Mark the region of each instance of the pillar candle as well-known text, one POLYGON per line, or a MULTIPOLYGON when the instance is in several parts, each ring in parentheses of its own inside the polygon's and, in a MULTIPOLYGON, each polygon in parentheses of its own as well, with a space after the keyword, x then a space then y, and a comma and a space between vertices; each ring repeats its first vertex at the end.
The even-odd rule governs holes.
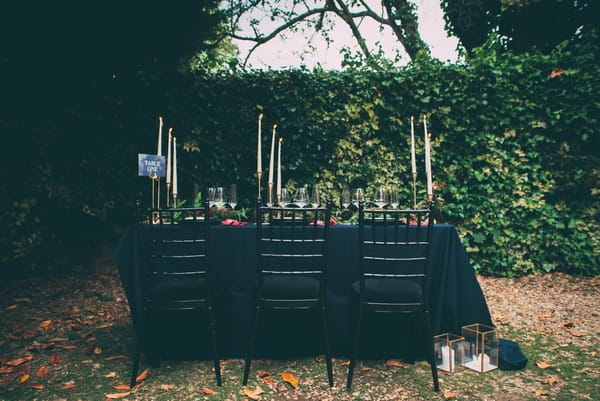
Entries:
POLYGON ((269 166, 269 177, 268 182, 269 184, 273 184, 273 178, 274 162, 274 158, 275 140, 277 124, 273 124, 272 139, 269 166))
POLYGON ((177 182, 177 170, 176 141, 176 137, 173 137, 173 188, 172 192, 175 197, 178 193, 177 182))
POLYGON ((416 167, 416 159, 415 148, 414 127, 414 118, 412 115, 410 119, 411 125, 411 167, 413 176, 415 176, 417 172, 416 167))
POLYGON ((282 181, 281 174, 281 148, 283 140, 283 138, 279 138, 278 154, 278 158, 277 179, 277 189, 276 193, 279 197, 281 194, 282 181))
POLYGON ((159 127, 158 138, 157 151, 157 155, 162 155, 162 134, 163 124, 163 120, 161 116, 159 116, 159 127))
POLYGON ((258 117, 258 130, 257 151, 257 172, 262 172, 262 162, 261 141, 261 124, 263 116, 262 112, 258 117))
POLYGON ((166 169, 166 183, 167 185, 171 184, 171 171, 172 143, 172 133, 173 129, 171 128, 170 127, 168 134, 168 148, 167 157, 166 164, 167 162, 166 169))

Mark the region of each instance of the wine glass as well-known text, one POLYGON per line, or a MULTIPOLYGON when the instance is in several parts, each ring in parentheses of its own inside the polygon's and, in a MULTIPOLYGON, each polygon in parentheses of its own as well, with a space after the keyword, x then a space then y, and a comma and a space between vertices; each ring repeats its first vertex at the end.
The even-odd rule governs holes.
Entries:
POLYGON ((237 204, 237 189, 236 184, 231 184, 230 187, 229 195, 229 199, 228 203, 232 210, 235 209, 235 208, 237 204))
POLYGON ((350 204, 350 192, 348 188, 346 187, 345 186, 342 190, 341 196, 340 199, 340 203, 343 208, 348 208, 348 207, 350 204))
POLYGON ((308 195, 307 190, 305 187, 301 187, 296 190, 296 192, 294 198, 294 202, 298 207, 302 208, 307 205, 308 201, 308 195))
POLYGON ((353 192, 352 203, 355 207, 358 207, 360 202, 364 201, 364 192, 363 188, 355 188, 353 192))
POLYGON ((395 209, 399 206, 398 189, 396 185, 392 185, 390 191, 389 196, 390 206, 393 208, 391 209, 395 209))
POLYGON ((209 207, 211 207, 215 206, 215 189, 214 187, 210 187, 207 191, 207 200, 209 203, 209 207))
POLYGON ((218 208, 222 208, 224 205, 224 198, 223 187, 216 187, 215 189, 214 202, 217 207, 218 208))
POLYGON ((379 187, 377 190, 375 197, 374 202, 380 209, 384 207, 384 206, 388 204, 388 192, 386 188, 384 187, 379 187))
POLYGON ((281 191, 281 201, 279 206, 282 207, 288 207, 292 205, 292 200, 291 191, 287 190, 286 188, 282 188, 281 191))
POLYGON ((312 207, 318 208, 320 205, 320 195, 317 184, 316 186, 315 184, 312 189, 312 195, 310 201, 312 207))

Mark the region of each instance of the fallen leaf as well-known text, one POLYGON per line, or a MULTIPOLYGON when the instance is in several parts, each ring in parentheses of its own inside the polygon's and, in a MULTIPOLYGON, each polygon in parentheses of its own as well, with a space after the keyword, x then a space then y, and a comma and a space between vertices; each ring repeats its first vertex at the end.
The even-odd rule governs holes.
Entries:
POLYGON ((118 384, 120 385, 111 386, 115 389, 121 391, 126 391, 131 389, 129 385, 125 384, 118 384))
POLYGON ((30 389, 35 389, 40 390, 44 388, 44 385, 40 384, 35 384, 33 385, 29 385, 24 387, 30 389))
POLYGON ((298 379, 292 374, 287 372, 283 372, 281 375, 282 378, 284 382, 288 382, 292 387, 297 388, 298 386, 298 379))
POLYGON ((585 336, 585 333, 584 333, 577 331, 570 331, 569 334, 575 337, 581 337, 585 336))
POLYGON ((5 365, 11 366, 13 367, 18 366, 22 364, 32 360, 34 356, 28 355, 27 356, 20 358, 15 359, 10 361, 5 362, 5 365))
POLYGON ((111 399, 121 399, 126 397, 130 395, 131 394, 130 390, 129 392, 117 393, 110 394, 106 394, 106 398, 111 399))
POLYGON ((31 299, 27 298, 15 298, 14 301, 18 303, 29 302, 27 303, 31 302, 31 299))
POLYGON ((385 362, 386 367, 387 366, 393 366, 395 367, 402 366, 405 364, 400 360, 394 359, 390 359, 385 362))
POLYGON ((205 387, 200 390, 200 392, 201 392, 208 395, 212 395, 216 393, 215 391, 206 387, 205 387))
POLYGON ((28 339, 32 338, 36 336, 36 333, 32 332, 26 332, 28 333, 24 333, 21 338, 24 339, 28 339))
POLYGON ((57 337, 53 338, 47 341, 52 342, 62 342, 70 340, 68 339, 70 338, 62 337, 57 337))
POLYGON ((98 355, 102 353, 102 349, 99 347, 95 347, 93 351, 94 353, 94 354, 98 355))
POLYGON ((75 388, 75 384, 72 382, 67 382, 66 384, 65 382, 61 388, 62 390, 71 389, 75 388))
POLYGON ((50 326, 52 322, 52 320, 46 320, 42 322, 39 325, 40 328, 45 328, 50 326))
POLYGON ((560 381, 557 375, 549 375, 549 376, 543 379, 542 382, 542 383, 547 384, 552 386, 558 384, 560 381))
POLYGON ((65 349, 75 349, 78 347, 75 345, 57 345, 58 348, 65 349))
POLYGON ((109 361, 118 359, 122 359, 126 356, 124 355, 113 355, 115 356, 111 356, 104 358, 104 360, 109 361))
POLYGON ((116 372, 110 372, 104 376, 107 378, 113 378, 117 376, 116 372))
POLYGON ((276 382, 272 379, 268 377, 265 377, 261 379, 271 390, 276 391, 277 391, 277 382, 276 382))
POLYGON ((544 314, 538 315, 538 318, 543 319, 548 319, 552 318, 553 315, 550 313, 546 314, 544 314))
POLYGON ((268 372, 264 370, 258 370, 257 373, 260 378, 267 377, 265 376, 269 376, 272 375, 268 372))
POLYGON ((551 367, 551 365, 545 362, 541 361, 536 361, 536 365, 541 369, 546 369, 550 367, 551 367))
POLYGON ((343 361, 339 364, 342 366, 348 366, 350 365, 350 361, 349 360, 347 361, 343 361))
POLYGON ((26 373, 26 374, 21 375, 18 380, 19 385, 20 384, 23 383, 28 380, 29 380, 30 376, 30 375, 26 373))
POLYGON ((54 354, 52 355, 51 355, 49 360, 50 364, 56 364, 60 362, 61 360, 61 356, 58 354, 54 354))
POLYGON ((172 384, 162 384, 161 386, 160 384, 160 389, 163 390, 172 390, 176 388, 176 385, 172 384))
POLYGON ((594 357, 598 355, 599 354, 595 351, 591 351, 590 353, 589 351, 589 355, 593 356, 594 357))
POLYGON ((536 389, 535 392, 536 396, 545 396, 549 394, 549 391, 544 389, 536 389))
POLYGON ((136 384, 138 384, 143 381, 147 379, 149 374, 149 369, 145 369, 136 379, 136 384))
POLYGON ((5 309, 10 310, 16 309, 19 306, 16 304, 12 304, 14 305, 11 305, 5 308, 5 309))
POLYGON ((457 393, 450 391, 444 391, 443 393, 444 399, 448 399, 455 398, 457 397, 457 393))
POLYGON ((243 390, 244 395, 254 400, 259 400, 260 398, 260 394, 262 394, 264 392, 258 385, 254 390, 246 389, 243 390))
POLYGON ((94 333, 94 330, 90 330, 90 331, 82 333, 80 336, 81 338, 85 338, 88 337, 94 333))
POLYGON ((36 376, 41 377, 42 377, 46 376, 49 372, 49 370, 47 366, 45 365, 41 365, 36 374, 36 376))
POLYGON ((565 71, 561 69, 556 69, 551 72, 550 77, 551 79, 559 76, 563 74, 564 74, 565 71))
POLYGON ((4 367, 0 367, 0 374, 3 374, 10 373, 14 372, 14 369, 12 367, 6 366, 2 366, 4 367))
POLYGON ((114 326, 114 323, 104 323, 106 324, 102 324, 98 326, 97 325, 97 329, 107 328, 110 327, 114 326))

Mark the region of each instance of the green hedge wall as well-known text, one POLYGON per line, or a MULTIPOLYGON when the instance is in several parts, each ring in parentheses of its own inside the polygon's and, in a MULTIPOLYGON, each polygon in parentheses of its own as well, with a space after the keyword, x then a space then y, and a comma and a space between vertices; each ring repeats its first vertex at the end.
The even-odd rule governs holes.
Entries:
MULTIPOLYGON (((180 144, 179 195, 191 201, 196 190, 236 182, 244 203, 249 206, 256 195, 255 167, 257 114, 263 112, 263 167, 268 167, 271 125, 276 122, 283 142, 283 174, 288 186, 320 184, 329 197, 338 197, 343 186, 366 188, 368 192, 381 185, 397 184, 402 192, 402 204, 409 207, 412 197, 412 178, 410 172, 410 115, 415 115, 419 172, 419 201, 425 201, 422 115, 426 112, 432 137, 432 168, 443 219, 456 225, 478 273, 508 276, 547 271, 560 271, 591 275, 600 273, 598 224, 600 101, 599 68, 593 57, 563 46, 550 55, 513 55, 481 50, 465 65, 434 62, 381 72, 361 71, 330 72, 301 70, 254 72, 238 75, 196 73, 144 81, 144 86, 119 105, 122 115, 116 116, 110 141, 97 140, 105 161, 102 172, 93 174, 97 181, 78 173, 75 181, 66 173, 47 180, 52 189, 59 178, 70 202, 53 206, 86 220, 79 225, 100 227, 104 237, 114 240, 127 222, 135 197, 149 198, 150 180, 136 177, 136 153, 154 153, 156 144, 156 115, 164 115, 166 127, 172 126, 180 144), (150 100, 146 88, 159 88, 150 100)), ((47 190, 35 189, 15 200, 19 214, 2 218, 19 235, 1 240, 8 251, 20 240, 22 253, 9 253, 4 262, 26 258, 50 240, 52 228, 30 240, 27 221, 38 217, 49 197, 47 190)), ((92 150, 84 157, 75 158, 71 167, 90 164, 99 155, 92 150)), ((103 116, 104 128, 111 117, 103 116)))

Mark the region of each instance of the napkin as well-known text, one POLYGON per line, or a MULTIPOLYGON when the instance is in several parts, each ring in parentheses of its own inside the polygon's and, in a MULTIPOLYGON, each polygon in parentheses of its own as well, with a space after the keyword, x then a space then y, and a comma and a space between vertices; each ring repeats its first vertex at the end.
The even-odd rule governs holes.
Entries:
POLYGON ((240 222, 234 219, 227 218, 222 221, 220 225, 223 226, 242 226, 248 224, 247 222, 240 222))

